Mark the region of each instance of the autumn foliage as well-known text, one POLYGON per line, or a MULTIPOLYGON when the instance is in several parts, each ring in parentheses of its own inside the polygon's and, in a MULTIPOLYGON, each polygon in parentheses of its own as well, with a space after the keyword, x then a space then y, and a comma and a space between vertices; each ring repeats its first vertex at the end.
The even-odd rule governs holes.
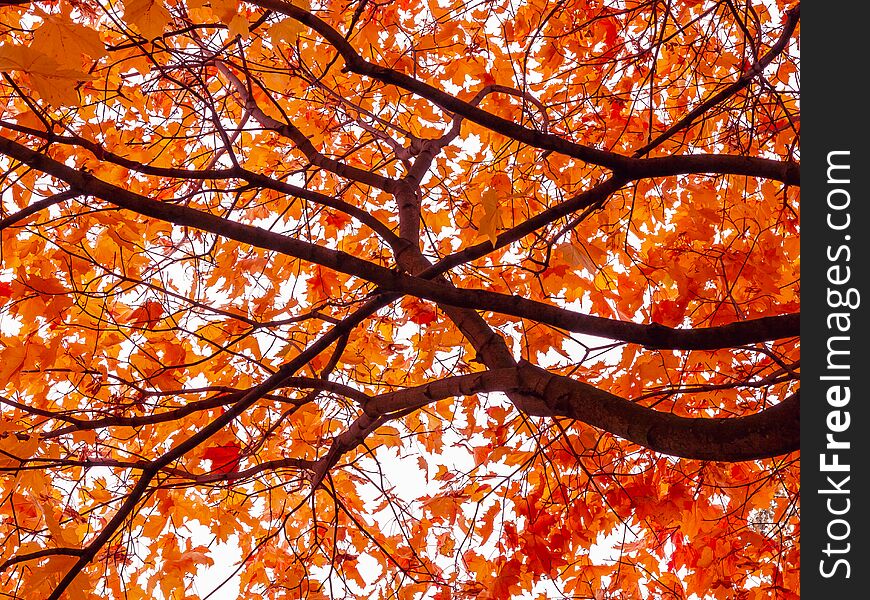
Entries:
POLYGON ((790 600, 799 597, 798 517, 799 343, 799 4, 790 0, 250 0, 11 0, 0 5, 0 596, 20 600, 202 598, 214 589, 241 598, 521 598, 790 600), (231 568, 208 568, 233 548, 242 558, 231 568))

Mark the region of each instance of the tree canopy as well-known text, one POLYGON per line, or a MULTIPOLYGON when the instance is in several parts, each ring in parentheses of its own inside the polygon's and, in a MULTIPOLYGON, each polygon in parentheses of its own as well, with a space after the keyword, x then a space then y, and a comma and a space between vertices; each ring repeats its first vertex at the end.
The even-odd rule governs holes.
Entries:
POLYGON ((798 599, 799 255, 799 3, 781 0, 8 0, 0 2, 0 353, 0 597, 20 599, 199 598, 237 574, 240 598, 389 598, 798 599), (235 573, 221 572, 207 590, 197 578, 228 545, 243 553, 235 573))

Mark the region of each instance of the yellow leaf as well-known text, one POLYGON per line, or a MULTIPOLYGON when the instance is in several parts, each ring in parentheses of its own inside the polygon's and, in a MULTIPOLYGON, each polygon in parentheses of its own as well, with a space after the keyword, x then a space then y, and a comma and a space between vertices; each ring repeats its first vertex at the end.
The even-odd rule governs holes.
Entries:
POLYGON ((503 220, 501 211, 499 206, 501 195, 494 189, 490 188, 483 192, 481 199, 481 205, 483 209, 483 214, 478 224, 480 234, 490 240, 493 245, 495 245, 499 229, 503 227, 503 220))
POLYGON ((134 25, 147 39, 151 40, 161 36, 171 17, 169 12, 160 0, 124 0, 124 5, 125 9, 124 16, 125 20, 130 24, 134 25))
POLYGON ((599 270, 595 276, 593 282, 596 288, 600 291, 606 290, 610 290, 611 288, 610 280, 603 270, 599 270))
POLYGON ((227 23, 238 13, 239 2, 236 0, 210 0, 211 7, 213 12, 222 22, 227 23))
POLYGON ((246 39, 249 34, 249 23, 246 17, 236 13, 227 24, 228 26, 228 34, 231 39, 239 36, 246 39))
POLYGON ((558 246, 556 250, 557 255, 569 265, 574 268, 582 268, 591 273, 596 272, 599 267, 584 248, 578 248, 574 243, 569 243, 558 246))
MULTIPOLYGON (((39 571, 44 575, 48 574, 53 582, 59 581, 60 577, 71 569, 75 564, 77 560, 75 557, 65 556, 53 556, 49 558, 48 563, 41 567, 39 571)), ((75 577, 65 592, 71 600, 86 600, 88 596, 87 591, 90 587, 86 574, 80 571, 75 577)))
POLYGON ((2 45, 0 49, 0 71, 20 71, 27 74, 33 88, 43 100, 54 106, 62 106, 75 105, 79 103, 79 99, 76 89, 77 82, 92 80, 93 76, 80 70, 63 66, 54 59, 38 50, 22 46, 12 45, 2 45))
POLYGON ((268 31, 273 45, 277 45, 279 42, 283 41, 291 45, 295 43, 297 38, 304 28, 299 22, 292 19, 288 18, 275 23, 270 26, 268 31))
POLYGON ((239 4, 238 0, 210 0, 212 11, 220 20, 220 21, 228 26, 228 32, 230 39, 239 35, 246 39, 249 32, 249 24, 247 18, 239 13, 239 4))
POLYGON ((210 0, 211 8, 213 13, 220 21, 228 26, 228 32, 230 39, 239 36, 246 39, 249 33, 249 23, 247 17, 239 13, 239 4, 238 0, 210 0))
POLYGON ((51 508, 45 502, 40 502, 39 504, 44 516, 47 527, 54 541, 60 546, 72 546, 76 543, 75 536, 69 536, 68 529, 62 528, 53 513, 51 508))
MULTIPOLYGON (((79 538, 72 527, 62 527, 49 506, 40 500, 39 505, 52 538, 58 546, 77 547, 79 538)), ((72 600, 87 600, 87 590, 91 588, 86 575, 80 572, 67 589, 67 593, 72 600)), ((76 562, 76 557, 51 557, 52 568, 47 568, 48 572, 55 571, 59 573, 66 573, 76 562)))
POLYGON ((373 442, 376 443, 381 442, 386 448, 399 447, 403 444, 398 429, 392 426, 381 426, 372 437, 373 442))

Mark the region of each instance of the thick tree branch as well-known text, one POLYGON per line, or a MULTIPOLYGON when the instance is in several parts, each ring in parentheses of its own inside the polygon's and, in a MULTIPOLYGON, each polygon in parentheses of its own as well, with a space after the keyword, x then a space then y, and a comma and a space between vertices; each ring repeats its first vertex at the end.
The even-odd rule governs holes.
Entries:
POLYGON ((556 135, 531 129, 494 115, 424 82, 392 69, 371 63, 362 58, 340 33, 318 17, 283 0, 252 0, 253 4, 288 16, 314 30, 335 48, 345 61, 345 70, 408 90, 446 110, 501 134, 536 148, 555 152, 610 169, 624 178, 659 177, 683 173, 734 174, 758 177, 780 181, 793 185, 799 185, 799 167, 795 164, 751 157, 720 155, 688 155, 667 157, 668 160, 635 158, 602 150, 567 140, 556 135))
POLYGON ((357 447, 380 426, 392 419, 446 398, 496 392, 531 395, 543 401, 533 416, 575 419, 661 453, 684 458, 730 462, 776 457, 799 449, 799 392, 756 414, 729 418, 683 417, 645 407, 587 384, 548 372, 523 360, 517 367, 491 370, 467 375, 448 377, 422 385, 374 397, 363 405, 364 412, 350 427, 335 438, 329 452, 313 466, 315 481, 319 484, 328 469, 337 464, 341 456, 357 447))
POLYGON ((764 178, 794 186, 800 186, 800 163, 734 155, 696 154, 698 155, 681 155, 636 159, 630 168, 618 173, 630 180, 645 178, 658 178, 684 174, 708 174, 737 175, 764 178))
MULTIPOLYGON (((799 395, 795 395, 768 411, 736 420, 685 418, 648 409, 588 384, 552 374, 522 360, 519 364, 520 386, 506 393, 517 408, 531 415, 574 418, 659 452, 676 456, 709 460, 737 461, 781 455, 799 448, 799 395)), ((441 306, 475 348, 482 361, 491 370, 508 368, 517 365, 505 342, 474 311, 441 306)), ((415 256, 407 256, 412 271, 422 271, 428 261, 418 252, 415 256)), ((790 316, 793 335, 799 335, 799 318, 790 316)))
MULTIPOLYGON (((0 137, 0 152, 62 180, 77 190, 143 215, 203 230, 257 247, 276 251, 321 265, 375 283, 384 291, 403 293, 456 307, 497 312, 549 324, 572 332, 589 334, 664 349, 713 349, 798 335, 797 316, 772 317, 745 325, 735 324, 726 329, 709 328, 713 331, 672 329, 657 325, 646 325, 586 315, 532 300, 483 290, 456 288, 450 285, 407 275, 346 254, 256 227, 241 224, 195 209, 152 200, 101 180, 88 173, 73 169, 13 141, 0 137), (720 335, 726 336, 732 343, 720 344, 720 335)), ((398 257, 401 266, 411 272, 425 272, 433 266, 421 255, 407 264, 402 264, 403 256, 401 252, 398 257)))
POLYGON ((518 373, 516 367, 480 372, 466 375, 445 377, 422 385, 395 391, 372 397, 360 405, 363 412, 347 429, 334 438, 327 454, 318 460, 312 470, 312 486, 317 487, 330 469, 336 465, 343 455, 361 445, 369 435, 390 420, 404 416, 433 402, 452 397, 473 395, 480 392, 499 391, 507 393, 518 392, 518 373))
MULTIPOLYGON (((517 571, 569 581, 585 568, 569 555, 594 543, 594 530, 640 520, 639 540, 653 545, 673 528, 674 514, 645 520, 657 488, 666 489, 677 507, 707 506, 710 539, 738 539, 774 487, 790 496, 762 535, 736 548, 729 574, 735 590, 746 588, 793 543, 800 421, 799 317, 793 302, 764 302, 771 290, 794 287, 797 214, 781 195, 801 183, 793 133, 800 7, 769 13, 726 0, 683 12, 657 3, 576 11, 567 29, 556 5, 527 7, 523 15, 499 5, 396 12, 365 0, 354 7, 303 8, 297 0, 251 0, 257 10, 245 33, 245 11, 118 13, 111 23, 78 11, 40 11, 38 0, 10 0, 12 18, 3 55, 9 109, 0 146, 9 211, 0 215, 7 283, 0 282, 0 313, 14 320, 0 363, 8 394, 0 403, 13 420, 0 441, 0 477, 22 479, 24 499, 6 498, 11 547, 0 563, 18 593, 56 600, 116 587, 118 574, 139 568, 150 589, 183 577, 204 560, 203 548, 170 548, 178 519, 210 506, 222 539, 234 531, 249 550, 238 570, 266 594, 399 587, 456 591, 482 571, 525 593, 534 580, 508 581, 517 571), (406 450, 416 434, 436 453, 444 429, 459 428, 478 466, 451 479, 441 471, 413 507, 391 489, 391 471, 377 445, 406 450), (570 233, 610 257, 650 249, 655 282, 635 267, 608 272, 612 292, 589 296, 594 315, 571 309, 557 273, 577 262, 557 248, 570 233), (563 531, 579 493, 590 509, 571 521, 579 535, 552 543, 551 560, 529 562, 497 519, 511 505, 547 530, 563 531), (640 316, 681 307, 657 303, 648 286, 658 282, 685 298, 700 286, 735 306, 734 322, 723 324, 698 297, 672 328, 640 316), (492 241, 469 241, 468 214, 483 210, 475 199, 491 182, 492 168, 520 185, 485 210, 492 241), (488 493, 479 494, 480 457, 493 449, 521 451, 488 493), (500 542, 504 552, 441 573, 452 552, 500 542), (398 528, 366 520, 369 492, 380 493, 398 528), (715 223, 740 222, 730 257, 719 257, 715 223), (140 533, 154 564, 131 563, 124 541, 140 533), (380 561, 381 579, 361 581, 353 560, 364 554, 380 561), (611 319, 598 316, 614 293, 631 309, 611 319), (557 350, 575 369, 529 363, 557 350), (703 119, 716 121, 713 134, 687 138, 703 119), (711 185, 734 200, 711 208, 711 185), (723 484, 737 503, 710 504, 723 484), (512 406, 487 406, 488 393, 505 394, 512 406), (576 356, 558 344, 570 336, 586 351, 576 356), (446 531, 432 552, 429 522, 446 531), (736 469, 688 461, 745 462, 736 469), (451 414, 460 405, 489 418, 451 414), (664 189, 666 200, 642 192, 650 186, 664 189), (746 286, 759 269, 773 278, 746 286), (600 351, 608 368, 591 372, 600 351), (723 275, 708 282, 711 260, 723 275), (480 25, 505 19, 502 31, 480 25), (275 577, 256 578, 259 563, 275 577), (448 534, 469 531, 464 543, 448 534)), ((583 595, 620 573, 617 564, 583 579, 583 595)), ((622 578, 625 590, 654 591, 655 568, 646 579, 622 578)), ((698 557, 691 543, 673 556, 679 569, 698 557)), ((710 579, 696 573, 685 589, 705 590, 710 579)))
POLYGON ((775 405, 756 414, 733 418, 687 418, 646 408, 590 385, 548 372, 524 361, 519 367, 520 389, 541 398, 546 406, 536 416, 565 417, 579 420, 661 453, 691 459, 734 462, 779 456, 799 449, 800 433, 800 391, 796 392, 775 405))

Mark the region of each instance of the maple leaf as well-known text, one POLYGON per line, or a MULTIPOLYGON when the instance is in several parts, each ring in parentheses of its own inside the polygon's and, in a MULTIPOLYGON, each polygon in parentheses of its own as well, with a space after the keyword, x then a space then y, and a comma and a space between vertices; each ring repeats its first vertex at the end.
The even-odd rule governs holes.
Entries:
POLYGON ((53 106, 61 106, 76 105, 80 102, 76 88, 80 82, 91 80, 95 77, 78 69, 63 66, 50 56, 37 49, 23 46, 3 44, 0 48, 0 71, 21 71, 27 75, 34 89, 41 98, 53 106))
POLYGON ((336 212, 330 213, 325 217, 325 224, 338 230, 342 229, 347 225, 352 223, 352 219, 344 213, 340 212, 336 212))
POLYGON ((404 307, 408 315, 409 320, 419 325, 429 325, 437 320, 437 312, 433 306, 426 303, 412 301, 407 303, 406 303, 404 307))
POLYGON ((502 565, 493 581, 488 594, 493 600, 505 600, 511 598, 520 580, 522 565, 520 561, 515 558, 511 558, 502 565))
POLYGON ((652 321, 666 326, 673 327, 682 323, 688 301, 687 297, 679 300, 662 300, 653 304, 652 309, 652 321))
POLYGON ((237 36, 246 37, 249 33, 249 23, 246 17, 239 13, 239 4, 238 0, 211 0, 211 6, 214 13, 222 22, 228 26, 228 33, 231 39, 237 36))
POLYGON ((334 291, 340 288, 340 282, 336 274, 333 270, 318 267, 313 274, 308 280, 308 288, 311 300, 315 302, 323 300, 330 296, 334 291))
POLYGON ((80 67, 80 59, 82 55, 95 59, 107 56, 106 50, 98 32, 92 28, 73 22, 68 14, 56 14, 46 15, 43 22, 35 32, 29 47, 33 51, 42 52, 61 64, 72 67, 80 67))
POLYGON ((24 436, 24 440, 16 434, 0 434, 0 468, 5 468, 17 466, 33 456, 39 446, 39 438, 36 436, 24 436))
POLYGON ((160 320, 164 312, 164 308, 159 302, 152 300, 147 300, 143 305, 133 311, 127 319, 127 322, 134 326, 141 327, 148 329, 154 329, 157 324, 160 320))
POLYGON ((496 189, 487 189, 481 195, 481 207, 484 211, 478 222, 478 227, 480 234, 489 240, 493 246, 495 246, 499 230, 504 226, 503 215, 502 216, 503 207, 501 206, 502 196, 496 189))
POLYGON ((241 448, 238 444, 233 443, 208 447, 203 453, 202 457, 212 462, 212 472, 223 474, 230 473, 236 471, 241 459, 241 448))
POLYGON ((280 41, 292 45, 295 43, 300 33, 304 31, 304 27, 297 20, 286 18, 271 24, 268 30, 273 45, 280 41))
POLYGON ((124 15, 125 20, 136 27, 148 40, 160 37, 163 33, 170 20, 171 16, 161 0, 123 0, 125 10, 124 15))
POLYGON ((2 351, 2 361, 0 361, 0 386, 4 386, 13 381, 25 365, 33 356, 33 345, 30 339, 20 340, 12 338, 6 341, 2 351))

